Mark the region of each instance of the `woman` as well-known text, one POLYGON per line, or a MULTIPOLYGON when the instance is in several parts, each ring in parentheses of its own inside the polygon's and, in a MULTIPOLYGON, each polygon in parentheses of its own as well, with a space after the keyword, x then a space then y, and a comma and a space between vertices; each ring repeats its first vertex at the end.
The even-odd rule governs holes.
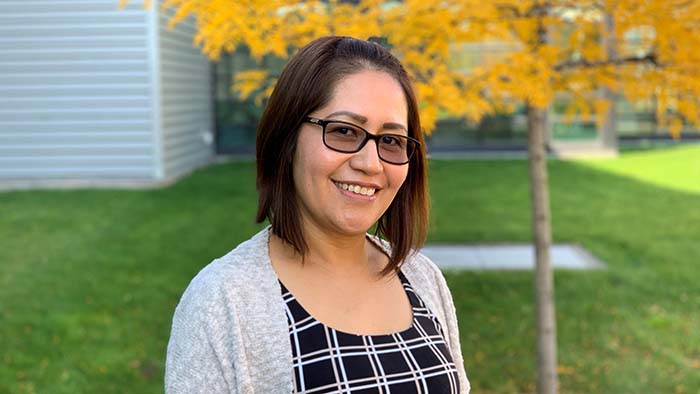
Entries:
POLYGON ((267 105, 258 128, 257 151, 258 222, 269 220, 270 226, 202 270, 189 285, 176 309, 166 362, 166 393, 390 393, 467 393, 470 389, 463 366, 454 306, 442 274, 430 260, 416 252, 425 238, 427 222, 425 158, 416 98, 408 76, 396 58, 378 44, 346 37, 324 37, 305 46, 285 67, 267 105), (376 225, 375 232, 387 240, 365 234, 376 225))

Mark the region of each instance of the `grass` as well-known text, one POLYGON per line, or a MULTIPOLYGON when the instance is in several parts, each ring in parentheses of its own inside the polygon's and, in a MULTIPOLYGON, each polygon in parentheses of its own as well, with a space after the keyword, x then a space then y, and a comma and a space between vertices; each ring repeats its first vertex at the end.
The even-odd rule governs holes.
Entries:
MULTIPOLYGON (((232 163, 206 168, 166 189, 143 191, 96 190, 9 192, 0 196, 0 393, 157 393, 162 391, 163 362, 172 312, 187 283, 210 259, 220 256, 261 227, 252 220, 255 210, 254 167, 251 163, 232 163)), ((556 161, 549 164, 555 242, 579 242, 609 264, 607 270, 595 272, 559 272, 555 274, 561 393, 692 393, 700 391, 700 285, 697 263, 700 250, 700 146, 688 146, 670 149, 626 153, 618 159, 586 162, 556 161)), ((465 360, 475 393, 526 393, 534 391, 535 367, 532 273, 525 272, 448 272, 447 276, 458 309, 465 360)), ((520 161, 433 161, 430 166, 433 212, 430 241, 463 243, 530 241, 530 226, 527 163, 520 161)))

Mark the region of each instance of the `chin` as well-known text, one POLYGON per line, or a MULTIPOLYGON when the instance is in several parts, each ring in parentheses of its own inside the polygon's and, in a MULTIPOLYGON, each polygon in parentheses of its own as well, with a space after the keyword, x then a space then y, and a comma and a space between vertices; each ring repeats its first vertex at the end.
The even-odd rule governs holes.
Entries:
POLYGON ((363 235, 367 233, 367 231, 372 227, 370 226, 345 226, 341 231, 347 234, 354 235, 363 235))
POLYGON ((364 235, 373 226, 376 221, 371 223, 366 221, 359 221, 355 222, 347 222, 340 224, 337 226, 343 233, 350 234, 360 234, 364 235))

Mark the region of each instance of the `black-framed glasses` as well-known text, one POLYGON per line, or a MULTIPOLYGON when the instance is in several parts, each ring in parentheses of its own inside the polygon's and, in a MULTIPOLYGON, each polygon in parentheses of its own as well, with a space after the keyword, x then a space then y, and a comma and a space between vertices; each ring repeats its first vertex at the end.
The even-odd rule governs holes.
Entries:
POLYGON ((415 139, 404 135, 384 133, 382 134, 372 134, 363 128, 352 123, 336 120, 328 120, 310 117, 306 117, 304 121, 322 126, 323 130, 323 141, 325 146, 332 150, 343 153, 355 153, 361 150, 369 140, 374 140, 376 144, 378 156, 381 160, 391 164, 401 165, 409 163, 412 157, 420 145, 419 141, 415 139))

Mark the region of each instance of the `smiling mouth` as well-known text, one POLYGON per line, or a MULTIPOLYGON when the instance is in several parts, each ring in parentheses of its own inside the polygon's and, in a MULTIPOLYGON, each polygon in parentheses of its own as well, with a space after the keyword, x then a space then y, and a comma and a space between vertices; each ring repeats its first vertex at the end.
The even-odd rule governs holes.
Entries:
POLYGON ((375 188, 359 186, 360 185, 355 185, 338 182, 334 182, 338 187, 344 190, 357 194, 365 196, 373 196, 377 190, 375 188))

